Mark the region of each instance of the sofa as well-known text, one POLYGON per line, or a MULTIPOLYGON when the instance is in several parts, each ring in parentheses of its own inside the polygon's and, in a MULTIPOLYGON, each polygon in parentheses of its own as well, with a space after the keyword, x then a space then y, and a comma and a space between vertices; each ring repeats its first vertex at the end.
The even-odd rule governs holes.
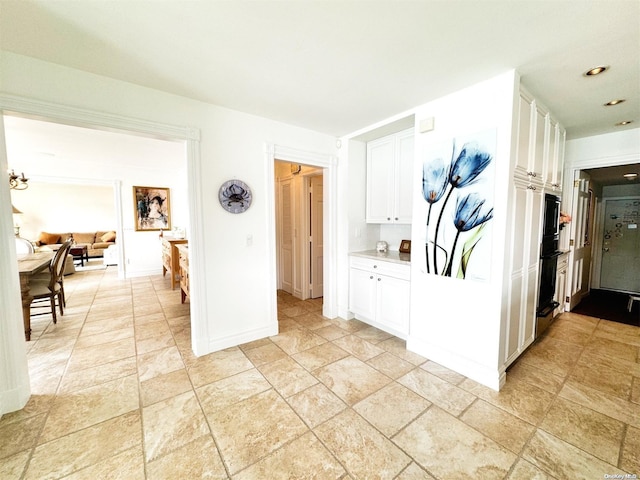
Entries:
POLYGON ((86 245, 88 250, 88 257, 93 258, 98 257, 102 257, 105 250, 110 246, 116 243, 116 232, 112 230, 110 231, 82 232, 59 233, 41 232, 36 243, 37 246, 46 246, 56 251, 68 238, 72 237, 75 244, 79 246, 86 245))

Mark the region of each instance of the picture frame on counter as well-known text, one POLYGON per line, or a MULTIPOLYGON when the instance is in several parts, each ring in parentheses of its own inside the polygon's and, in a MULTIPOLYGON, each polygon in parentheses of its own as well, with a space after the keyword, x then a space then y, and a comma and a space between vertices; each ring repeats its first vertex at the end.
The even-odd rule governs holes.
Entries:
POLYGON ((399 251, 401 253, 411 253, 411 241, 409 240, 402 240, 400 244, 399 251))

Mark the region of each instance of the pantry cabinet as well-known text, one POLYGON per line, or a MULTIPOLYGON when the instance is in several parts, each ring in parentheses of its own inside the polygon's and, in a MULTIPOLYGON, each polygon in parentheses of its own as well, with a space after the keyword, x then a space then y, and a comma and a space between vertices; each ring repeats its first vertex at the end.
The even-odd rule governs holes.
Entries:
POLYGON ((568 262, 568 251, 559 256, 557 261, 556 282, 556 288, 554 297, 554 301, 558 302, 558 307, 554 310, 553 315, 554 317, 564 312, 566 300, 566 286, 568 262))
POLYGON ((409 331, 410 275, 410 263, 397 263, 370 258, 350 256, 350 275, 349 308, 356 318, 401 338, 406 339, 409 331))
POLYGON ((367 179, 366 202, 366 223, 391 224, 411 224, 412 218, 412 180, 414 148, 414 137, 413 128, 380 138, 367 143, 367 179))

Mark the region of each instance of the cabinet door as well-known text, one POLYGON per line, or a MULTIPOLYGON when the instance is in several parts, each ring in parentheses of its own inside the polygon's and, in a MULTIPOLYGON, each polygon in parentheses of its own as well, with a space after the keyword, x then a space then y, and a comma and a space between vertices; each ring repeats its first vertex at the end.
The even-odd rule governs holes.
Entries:
POLYGON ((396 140, 395 183, 395 198, 393 216, 393 222, 403 224, 411 224, 412 220, 412 201, 413 179, 414 149, 414 137, 413 130, 398 133, 396 140))
POLYGON ((393 137, 385 137, 368 143, 367 148, 367 166, 366 221, 369 223, 391 223, 394 198, 394 141, 393 137))
POLYGON ((407 280, 402 280, 386 276, 380 275, 376 277, 377 290, 376 311, 376 321, 384 328, 402 338, 406 338, 409 332, 409 314, 410 292, 410 284, 407 280))
POLYGON ((543 182, 542 175, 544 167, 544 163, 547 156, 547 149, 548 145, 547 130, 548 114, 539 106, 535 104, 535 123, 533 131, 535 133, 534 140, 533 161, 530 165, 530 171, 534 180, 536 180, 540 185, 543 182))
POLYGON ((554 182, 557 154, 557 146, 558 148, 557 139, 557 122, 553 119, 549 117, 548 142, 548 147, 546 148, 547 154, 547 158, 545 159, 544 172, 544 185, 553 189, 557 188, 554 182))
POLYGON ((376 282, 373 273, 358 269, 350 268, 350 275, 349 302, 349 310, 356 315, 365 319, 371 320, 375 320, 376 296, 376 282))
POLYGON ((560 125, 556 125, 556 154, 554 166, 553 184, 555 189, 560 190, 562 189, 563 172, 564 164, 564 156, 566 136, 566 131, 560 125))
POLYGON ((517 145, 516 168, 525 174, 530 170, 529 164, 531 159, 529 159, 531 148, 531 133, 533 109, 533 100, 521 93, 519 99, 518 122, 517 130, 518 134, 517 145))
POLYGON ((536 315, 539 285, 540 251, 541 232, 543 208, 543 200, 542 189, 531 186, 527 186, 527 207, 526 218, 528 221, 528 226, 526 236, 525 260, 526 290, 525 295, 526 301, 523 322, 521 329, 520 349, 522 350, 532 343, 535 338, 536 315))

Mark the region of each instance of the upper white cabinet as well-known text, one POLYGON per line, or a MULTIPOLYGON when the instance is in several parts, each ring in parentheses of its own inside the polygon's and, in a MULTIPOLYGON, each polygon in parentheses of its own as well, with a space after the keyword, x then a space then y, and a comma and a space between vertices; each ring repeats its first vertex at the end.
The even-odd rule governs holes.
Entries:
POLYGON ((414 136, 413 129, 410 129, 374 140, 367 143, 367 184, 366 217, 367 223, 386 223, 411 224, 412 218, 412 178, 414 147, 414 136))

